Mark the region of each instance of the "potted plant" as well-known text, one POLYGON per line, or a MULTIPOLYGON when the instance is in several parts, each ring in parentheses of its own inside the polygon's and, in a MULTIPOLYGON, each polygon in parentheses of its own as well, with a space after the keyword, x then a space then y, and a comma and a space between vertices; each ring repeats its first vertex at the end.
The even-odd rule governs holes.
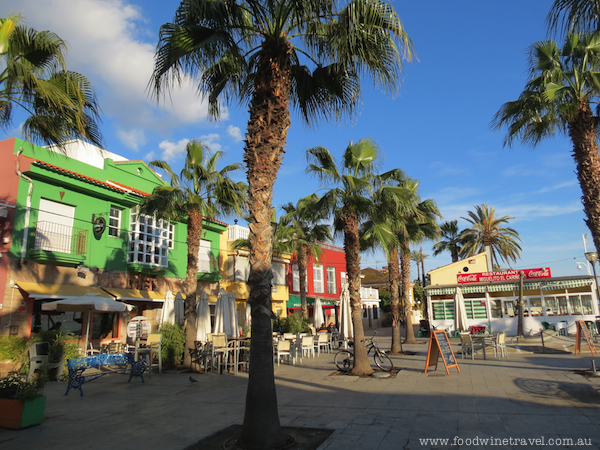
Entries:
POLYGON ((47 379, 44 373, 28 382, 25 374, 17 372, 10 372, 6 377, 0 378, 0 428, 20 429, 39 424, 43 421, 45 408, 46 398, 43 394, 43 390, 47 379))

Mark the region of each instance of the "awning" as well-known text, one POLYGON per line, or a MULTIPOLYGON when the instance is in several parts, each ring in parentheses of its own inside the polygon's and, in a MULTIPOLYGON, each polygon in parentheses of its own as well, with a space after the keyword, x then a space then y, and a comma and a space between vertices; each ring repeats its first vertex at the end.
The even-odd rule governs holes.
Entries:
MULTIPOLYGON (((301 297, 298 295, 289 295, 289 298, 287 302, 287 308, 301 308, 301 297)), ((334 300, 330 300, 319 297, 321 301, 321 304, 323 307, 334 306, 339 302, 339 299, 334 300)), ((315 297, 307 297, 307 307, 314 307, 315 297)))
POLYGON ((30 282, 16 282, 16 284, 20 289, 28 294, 31 299, 59 299, 71 297, 80 297, 90 293, 95 293, 104 298, 112 298, 106 291, 98 287, 73 285, 54 284, 50 284, 30 282))
POLYGON ((164 302, 167 293, 158 291, 137 290, 133 289, 109 288, 101 288, 105 291, 120 301, 136 301, 159 302, 164 302))

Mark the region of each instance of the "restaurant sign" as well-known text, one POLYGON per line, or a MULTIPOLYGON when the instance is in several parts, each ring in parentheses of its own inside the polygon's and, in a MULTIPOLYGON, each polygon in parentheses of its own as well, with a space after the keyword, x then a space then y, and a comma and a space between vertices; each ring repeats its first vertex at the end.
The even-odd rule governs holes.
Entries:
MULTIPOLYGON (((474 283, 497 282, 510 281, 512 282, 520 280, 519 270, 508 270, 506 271, 497 271, 480 273, 464 274, 457 274, 457 283, 474 283)), ((551 273, 550 268, 537 268, 535 269, 524 269, 524 279, 528 279, 551 278, 551 273)))

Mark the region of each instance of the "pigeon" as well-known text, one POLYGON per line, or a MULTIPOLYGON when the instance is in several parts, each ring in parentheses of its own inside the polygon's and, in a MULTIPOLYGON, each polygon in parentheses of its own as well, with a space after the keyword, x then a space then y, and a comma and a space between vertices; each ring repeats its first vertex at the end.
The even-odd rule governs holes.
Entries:
POLYGON ((190 376, 189 379, 190 382, 195 383, 193 382, 197 382, 199 381, 195 379, 190 376))

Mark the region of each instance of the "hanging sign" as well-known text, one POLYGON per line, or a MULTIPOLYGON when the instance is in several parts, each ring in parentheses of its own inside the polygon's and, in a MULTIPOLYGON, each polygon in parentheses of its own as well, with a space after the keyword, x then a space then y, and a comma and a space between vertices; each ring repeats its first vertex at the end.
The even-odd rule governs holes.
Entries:
POLYGON ((590 331, 585 321, 576 321, 577 329, 577 335, 575 349, 575 355, 581 352, 581 340, 582 334, 585 339, 590 349, 592 356, 594 353, 598 353, 590 331))
MULTIPOLYGON (((457 274, 457 282, 461 284, 464 283, 479 283, 492 282, 515 281, 519 281, 520 277, 519 270, 509 270, 505 271, 497 271, 480 273, 464 274, 457 274)), ((527 269, 523 270, 524 274, 524 279, 528 279, 551 278, 551 273, 550 268, 538 268, 536 269, 527 269)))
POLYGON ((449 376, 449 368, 456 367, 460 374, 460 370, 457 361, 450 344, 448 336, 445 330, 432 330, 429 346, 424 373, 427 373, 428 368, 434 365, 436 371, 437 369, 438 361, 441 356, 446 371, 449 376))

